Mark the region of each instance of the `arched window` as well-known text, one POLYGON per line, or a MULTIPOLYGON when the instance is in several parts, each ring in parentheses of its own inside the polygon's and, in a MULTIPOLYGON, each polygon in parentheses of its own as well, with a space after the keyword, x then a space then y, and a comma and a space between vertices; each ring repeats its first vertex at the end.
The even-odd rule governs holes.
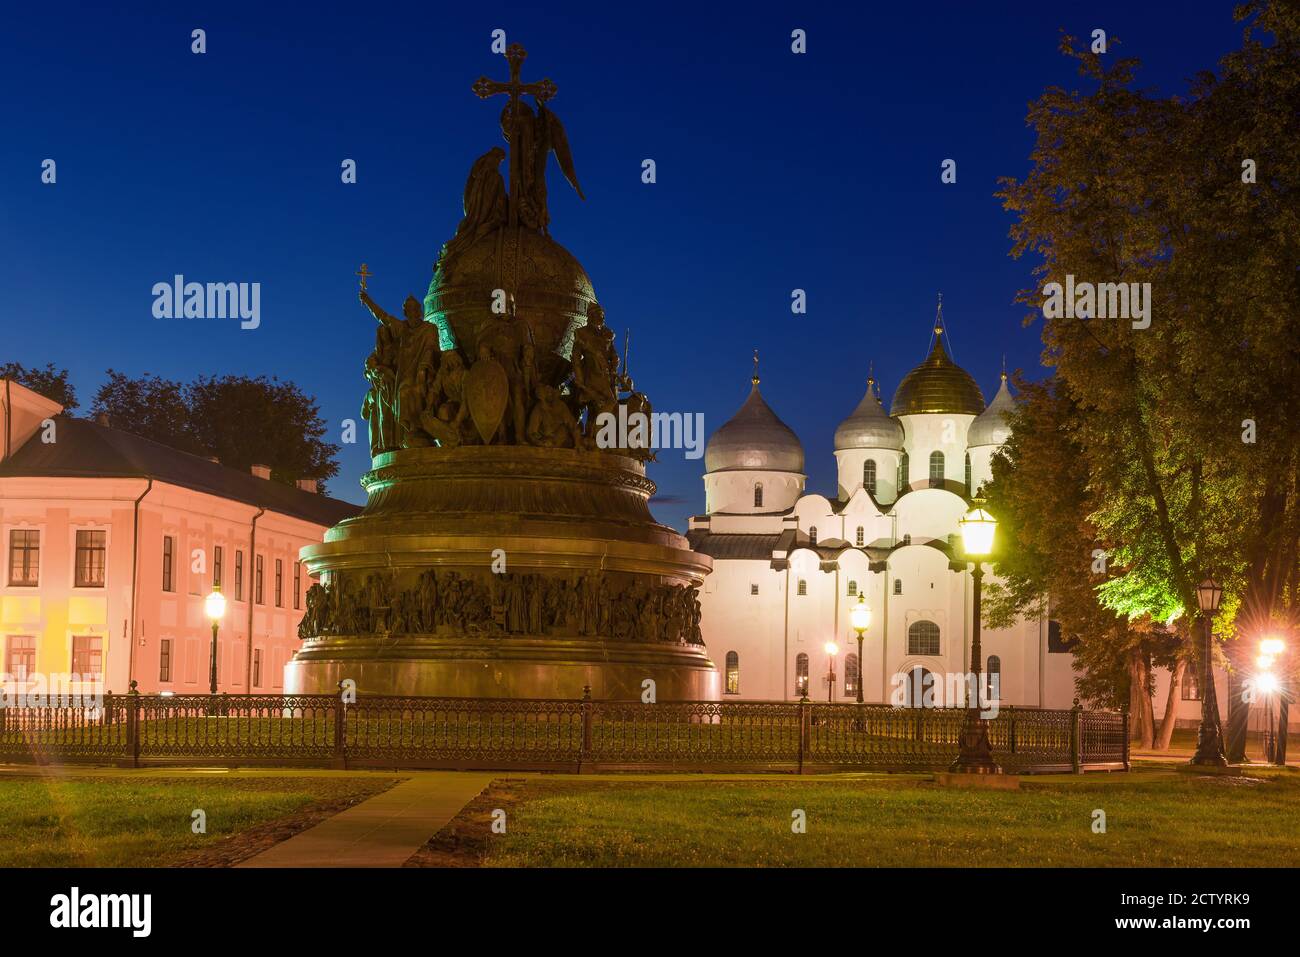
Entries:
POLYGON ((944 454, 940 451, 935 451, 930 454, 929 461, 929 479, 931 487, 942 486, 944 479, 944 454))
POLYGON ((857 693, 858 673, 858 657, 856 653, 850 653, 845 656, 843 691, 844 697, 856 697, 857 693))
POLYGON ((762 483, 755 483, 754 488, 754 507, 763 507, 763 488, 762 483))
POLYGON ((934 676, 927 668, 916 666, 906 676, 903 686, 904 696, 904 706, 913 708, 922 707, 935 707, 939 705, 939 690, 936 686, 934 676))
POLYGON ((739 693, 739 664, 738 653, 734 651, 728 651, 725 658, 725 693, 734 695, 739 693))
POLYGON ((970 454, 966 452, 965 459, 965 483, 968 495, 973 494, 972 481, 972 466, 970 454))
POLYGON ((1000 684, 1001 680, 1001 666, 1000 657, 996 655, 990 655, 987 660, 986 673, 987 692, 980 688, 981 697, 987 695, 989 702, 995 702, 1000 700, 1001 692, 1000 684))
POLYGON ((865 542, 864 527, 859 525, 856 530, 855 542, 856 546, 860 547, 864 546, 865 542))
POLYGON ((1190 662, 1184 670, 1181 686, 1181 694, 1182 700, 1200 700, 1198 678, 1195 666, 1190 662))
POLYGON ((904 451, 901 456, 899 461, 897 485, 898 493, 901 494, 909 487, 909 458, 908 453, 904 451))
POLYGON ((876 493, 876 463, 874 459, 868 459, 864 462, 863 469, 863 486, 873 497, 876 493))
POLYGON ((893 595, 903 595, 903 588, 901 579, 895 579, 893 585, 893 595))
POLYGON ((915 655, 938 656, 940 652, 940 629, 934 622, 926 620, 919 620, 911 624, 908 630, 908 655, 915 655))
POLYGON ((858 586, 856 580, 849 580, 847 588, 847 593, 849 597, 856 597, 858 593, 858 586))
POLYGON ((797 582, 797 595, 802 596, 806 596, 807 592, 807 583, 805 579, 801 578, 797 582))
POLYGON ((796 694, 802 696, 807 695, 809 683, 809 659, 806 653, 801 653, 796 656, 796 694))
POLYGON ((809 529, 809 536, 811 544, 816 545, 818 538, 818 531, 816 526, 811 526, 809 529))

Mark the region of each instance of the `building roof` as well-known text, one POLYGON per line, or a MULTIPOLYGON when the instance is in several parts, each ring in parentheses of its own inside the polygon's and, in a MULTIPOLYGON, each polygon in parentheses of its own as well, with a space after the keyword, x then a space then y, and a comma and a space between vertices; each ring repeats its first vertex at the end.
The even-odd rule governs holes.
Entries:
POLYGON ((936 326, 934 345, 928 357, 904 377, 894 395, 890 411, 891 415, 934 413, 980 414, 985 408, 983 396, 975 380, 949 357, 943 345, 943 328, 936 326))
POLYGON ((967 447, 1003 444, 1011 433, 1007 416, 1015 407, 1015 401, 1008 390, 1007 377, 1003 372, 999 390, 986 409, 972 422, 967 435, 967 447))
POLYGON ((730 470, 763 470, 802 473, 804 465, 804 450, 793 430, 783 423, 762 397, 755 376, 749 397, 733 417, 716 431, 705 446, 705 466, 707 472, 730 470))
POLYGON ((777 534, 716 534, 704 529, 696 529, 688 532, 687 538, 692 548, 715 559, 735 559, 770 560, 777 548, 781 535, 777 534))
POLYGON ((839 451, 851 449, 873 449, 902 450, 904 446, 904 429, 900 423, 886 414, 874 390, 874 379, 869 379, 866 393, 854 411, 837 427, 834 437, 834 450, 839 451))
POLYGON ((57 442, 43 443, 37 433, 0 465, 0 477, 148 478, 251 505, 328 527, 360 512, 359 506, 246 473, 94 421, 61 414, 55 417, 57 442))

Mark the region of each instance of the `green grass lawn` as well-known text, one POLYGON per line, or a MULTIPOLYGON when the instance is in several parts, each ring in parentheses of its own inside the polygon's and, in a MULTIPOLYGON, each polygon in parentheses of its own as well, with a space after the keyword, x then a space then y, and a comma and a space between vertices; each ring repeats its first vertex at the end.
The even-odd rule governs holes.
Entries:
POLYGON ((1270 771, 1247 779, 1154 772, 1022 780, 1020 792, 950 790, 919 779, 874 777, 851 780, 705 781, 617 783, 529 780, 508 813, 508 833, 485 841, 487 866, 1125 866, 1163 867, 1296 865, 1300 860, 1300 774, 1270 771), (806 834, 792 833, 792 811, 806 812, 806 834), (1105 811, 1106 833, 1093 832, 1094 810, 1105 811))
POLYGON ((257 825, 289 816, 324 802, 376 793, 391 785, 392 778, 270 777, 211 776, 173 776, 6 777, 0 780, 0 867, 113 866, 161 866, 176 863, 224 839, 257 825), (206 812, 206 834, 192 832, 192 812, 198 808, 206 812))

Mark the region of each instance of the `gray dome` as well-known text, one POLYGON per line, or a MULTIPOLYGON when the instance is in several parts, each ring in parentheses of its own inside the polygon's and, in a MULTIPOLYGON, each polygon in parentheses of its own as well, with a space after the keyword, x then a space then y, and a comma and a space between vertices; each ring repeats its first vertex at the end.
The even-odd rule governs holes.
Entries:
POLYGON ((878 449, 903 450, 904 430, 900 423, 886 414, 880 401, 873 391, 874 380, 869 379, 867 392, 855 410, 836 429, 834 440, 834 451, 853 449, 878 449))
POLYGON ((755 379, 750 396, 735 415, 715 432, 706 445, 705 456, 706 473, 728 470, 763 470, 802 473, 804 465, 804 451, 795 433, 781 421, 763 399, 755 379))
POLYGON ((1015 401, 1008 390, 1006 373, 1003 373, 999 390, 986 409, 972 421, 967 434, 967 447, 973 447, 1003 444, 1010 434, 1010 427, 1006 415, 1015 408, 1015 401))

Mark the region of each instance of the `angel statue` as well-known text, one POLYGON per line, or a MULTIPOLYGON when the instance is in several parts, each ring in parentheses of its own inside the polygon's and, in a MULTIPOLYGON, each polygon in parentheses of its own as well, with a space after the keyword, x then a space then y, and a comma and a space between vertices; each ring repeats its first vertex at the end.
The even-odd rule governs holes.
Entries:
POLYGON ((571 152, 563 126, 556 114, 547 109, 544 102, 538 98, 536 115, 521 99, 507 104, 501 115, 501 127, 505 139, 518 154, 518 170, 521 182, 511 185, 516 192, 519 223, 548 235, 549 218, 545 172, 549 154, 554 151, 563 175, 581 198, 586 200, 578 182, 571 152), (512 133, 516 128, 519 134, 517 143, 510 142, 512 133), (512 113, 515 108, 519 111, 517 116, 512 113))
POLYGON ((453 238, 445 244, 441 257, 449 258, 481 237, 490 233, 508 221, 508 199, 504 182, 499 167, 506 154, 502 147, 493 147, 474 162, 466 182, 463 200, 464 215, 453 238))

